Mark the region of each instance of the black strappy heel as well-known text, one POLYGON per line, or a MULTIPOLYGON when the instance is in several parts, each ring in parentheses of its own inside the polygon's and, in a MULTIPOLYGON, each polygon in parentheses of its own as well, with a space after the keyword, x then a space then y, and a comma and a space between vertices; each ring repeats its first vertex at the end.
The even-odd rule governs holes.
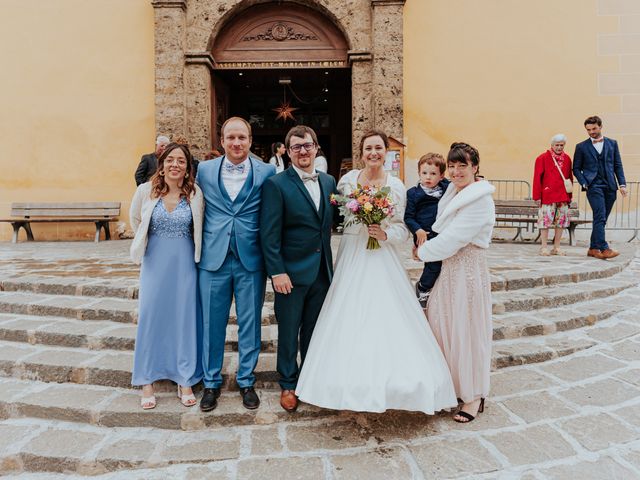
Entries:
MULTIPOLYGON (((463 421, 455 418, 455 415, 454 417, 454 421, 458 423, 468 423, 474 420, 476 417, 468 413, 461 410, 455 414, 466 419, 468 421, 463 421)), ((485 399, 481 397, 481 402, 480 402, 476 416, 480 413, 484 413, 484 405, 485 399)))

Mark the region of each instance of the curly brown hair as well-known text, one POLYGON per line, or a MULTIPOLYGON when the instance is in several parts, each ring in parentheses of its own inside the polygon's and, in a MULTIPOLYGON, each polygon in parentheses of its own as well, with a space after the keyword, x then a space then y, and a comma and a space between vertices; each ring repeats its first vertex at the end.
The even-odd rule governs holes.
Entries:
POLYGON ((162 197, 168 194, 170 188, 165 181, 163 170, 164 168, 164 161, 169 154, 176 149, 180 149, 185 155, 187 162, 187 167, 185 176, 180 186, 181 190, 181 197, 183 197, 189 202, 192 195, 195 191, 195 181, 193 173, 193 163, 192 156, 189 150, 188 146, 172 142, 166 148, 158 160, 157 170, 150 180, 152 184, 151 195, 152 198, 162 197))

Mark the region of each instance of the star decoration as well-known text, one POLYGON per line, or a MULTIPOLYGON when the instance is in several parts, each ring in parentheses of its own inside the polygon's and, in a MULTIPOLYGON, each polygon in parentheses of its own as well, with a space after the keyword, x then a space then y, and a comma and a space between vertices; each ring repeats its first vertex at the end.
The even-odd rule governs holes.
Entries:
POLYGON ((278 113, 276 120, 282 119, 285 123, 290 118, 293 122, 295 119, 293 112, 300 108, 292 107, 288 101, 284 101, 278 108, 272 109, 274 112, 278 113))

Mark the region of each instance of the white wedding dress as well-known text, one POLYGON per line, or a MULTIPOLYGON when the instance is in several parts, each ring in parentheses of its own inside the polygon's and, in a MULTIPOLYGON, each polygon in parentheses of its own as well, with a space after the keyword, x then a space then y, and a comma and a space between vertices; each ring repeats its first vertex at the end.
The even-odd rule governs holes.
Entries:
MULTIPOLYGON (((429 414, 458 405, 448 367, 419 304, 402 262, 394 246, 408 241, 409 233, 403 221, 406 198, 406 186, 398 179, 388 174, 387 186, 391 187, 395 207, 395 216, 382 222, 388 238, 378 250, 366 250, 368 236, 366 227, 358 224, 345 228, 338 252, 334 277, 318 319, 295 392, 302 401, 322 407, 340 410, 379 412, 391 409, 425 412, 429 414)), ((356 188, 359 171, 354 170, 345 175, 338 184, 338 190, 344 195, 356 188)))

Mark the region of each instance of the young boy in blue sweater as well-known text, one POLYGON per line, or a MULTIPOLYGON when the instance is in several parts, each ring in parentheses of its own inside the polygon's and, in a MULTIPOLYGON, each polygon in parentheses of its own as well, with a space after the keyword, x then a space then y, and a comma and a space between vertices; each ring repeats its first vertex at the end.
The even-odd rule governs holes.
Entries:
MULTIPOLYGON (((429 238, 433 238, 438 234, 431 231, 432 226, 436 219, 438 208, 438 203, 449 185, 449 180, 444 178, 446 163, 442 155, 435 153, 428 153, 421 157, 418 163, 419 184, 408 190, 406 208, 404 220, 414 237, 415 246, 420 246, 429 238)), ((428 298, 431 290, 440 273, 442 262, 425 262, 422 275, 415 285, 416 293, 422 308, 426 308, 428 298)))

